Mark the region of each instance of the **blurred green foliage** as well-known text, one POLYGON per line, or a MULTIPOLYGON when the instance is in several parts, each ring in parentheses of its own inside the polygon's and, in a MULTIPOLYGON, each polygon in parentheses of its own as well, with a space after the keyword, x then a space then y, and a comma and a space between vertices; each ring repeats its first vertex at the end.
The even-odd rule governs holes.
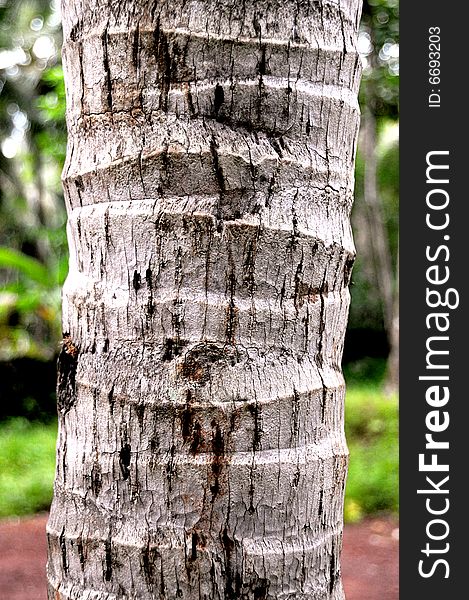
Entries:
POLYGON ((59 53, 61 41, 60 19, 57 2, 30 0, 19 2, 12 0, 0 0, 0 292, 0 360, 26 356, 50 360, 56 353, 60 333, 60 291, 68 269, 65 227, 65 213, 60 178, 66 149, 65 110, 65 92, 59 53))
POLYGON ((16 418, 0 425, 0 517, 25 515, 48 509, 51 501, 55 464, 55 447, 57 432, 57 422, 52 422, 47 425, 30 422, 22 418, 16 418))
POLYGON ((376 385, 363 385, 357 386, 350 386, 346 396, 345 429, 350 456, 344 513, 346 522, 357 521, 365 515, 383 511, 397 512, 399 503, 398 489, 399 467, 398 440, 398 404, 397 395, 390 398, 382 393, 376 385))
MULTIPOLYGON (((359 98, 363 115, 368 109, 372 112, 376 121, 377 190, 381 206, 385 229, 387 234, 393 269, 397 272, 399 230, 398 226, 399 204, 399 141, 398 137, 399 91, 399 0, 364 0, 359 39, 359 47, 363 64, 363 72, 359 98)), ((351 289, 352 299, 349 322, 349 328, 379 330, 384 332, 382 298, 376 278, 369 244, 357 244, 357 256, 353 272, 351 289)), ((366 226, 358 216, 359 212, 363 210, 364 188, 364 159, 359 142, 356 160, 355 185, 355 199, 352 220, 357 241, 364 236, 358 229, 366 226)))
POLYGON ((364 65, 360 95, 361 104, 372 105, 372 109, 377 118, 387 117, 396 120, 398 116, 399 90, 399 0, 364 0, 360 29, 359 46, 364 65))

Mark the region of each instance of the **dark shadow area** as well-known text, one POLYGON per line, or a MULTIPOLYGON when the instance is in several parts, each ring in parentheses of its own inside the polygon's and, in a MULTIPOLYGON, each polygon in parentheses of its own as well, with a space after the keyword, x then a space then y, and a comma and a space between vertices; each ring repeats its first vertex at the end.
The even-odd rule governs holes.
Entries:
POLYGON ((57 372, 56 361, 40 361, 24 357, 8 361, 0 361, 0 421, 15 416, 25 417, 30 420, 47 422, 56 415, 56 396, 55 392, 57 372))

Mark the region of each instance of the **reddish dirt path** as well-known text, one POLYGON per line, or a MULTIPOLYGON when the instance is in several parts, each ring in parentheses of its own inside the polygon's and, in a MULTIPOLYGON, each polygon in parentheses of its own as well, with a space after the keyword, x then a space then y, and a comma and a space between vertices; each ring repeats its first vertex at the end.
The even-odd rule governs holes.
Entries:
POLYGON ((344 532, 344 538, 341 564, 345 591, 347 600, 398 600, 399 596, 398 578, 399 574, 398 540, 399 534, 398 521, 393 518, 375 518, 366 520, 360 523, 346 526, 344 532))
MULTIPOLYGON (((367 519, 361 523, 346 526, 344 536, 344 544, 342 556, 342 571, 347 600, 398 600, 398 522, 391 518, 367 519)), ((47 514, 29 518, 0 521, 0 598, 7 600, 46 600, 45 579, 46 543, 44 534, 47 514)))

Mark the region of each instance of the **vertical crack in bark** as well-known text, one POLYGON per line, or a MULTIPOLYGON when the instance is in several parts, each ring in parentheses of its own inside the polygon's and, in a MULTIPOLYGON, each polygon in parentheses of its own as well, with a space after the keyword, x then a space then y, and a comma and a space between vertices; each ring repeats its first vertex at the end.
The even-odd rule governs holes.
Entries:
POLYGON ((336 545, 333 539, 332 543, 330 563, 329 574, 329 592, 331 596, 334 590, 337 576, 336 555, 337 550, 336 549, 336 545))
POLYGON ((67 553, 65 533, 65 527, 63 527, 60 534, 59 538, 59 542, 61 554, 61 558, 63 571, 65 578, 68 574, 69 568, 67 553))
POLYGON ((110 70, 108 51, 108 28, 106 27, 103 32, 101 38, 103 54, 103 67, 104 71, 105 85, 107 96, 107 100, 108 110, 112 113, 113 108, 112 91, 112 82, 110 70))
POLYGON ((218 119, 219 115, 220 108, 221 108, 225 100, 223 85, 222 87, 218 82, 215 87, 214 100, 214 113, 216 118, 218 119))
POLYGON ((211 441, 213 457, 211 465, 211 470, 212 476, 210 488, 212 496, 212 506, 221 490, 220 485, 220 479, 225 462, 225 441, 219 425, 214 419, 211 423, 212 431, 212 441, 211 441))
POLYGON ((184 442, 189 445, 189 449, 192 455, 196 455, 204 442, 204 438, 202 432, 202 428, 198 420, 195 419, 195 411, 192 405, 192 392, 187 389, 186 396, 186 404, 181 415, 181 431, 184 442))
POLYGON ((166 475, 168 483, 167 506, 170 507, 171 505, 171 495, 173 487, 173 482, 172 480, 174 475, 176 475, 176 468, 174 462, 176 451, 176 447, 173 442, 170 448, 169 453, 169 459, 166 468, 166 475))
POLYGON ((135 291, 135 293, 137 293, 141 287, 142 283, 141 276, 137 271, 134 271, 133 279, 132 281, 132 285, 135 291))
POLYGON ((102 475, 100 466, 98 462, 95 462, 91 470, 90 476, 91 484, 91 490, 96 498, 99 494, 102 487, 102 475))
POLYGON ((324 519, 323 512, 324 508, 323 503, 324 493, 323 489, 320 489, 319 494, 318 513, 318 517, 321 524, 324 524, 324 519))
POLYGON ((219 192, 217 205, 216 216, 217 225, 216 229, 218 233, 221 233, 223 226, 223 212, 225 189, 225 182, 223 170, 220 164, 218 150, 218 145, 215 137, 213 134, 210 141, 210 150, 213 162, 214 172, 219 192))
POLYGON ((132 63, 134 66, 137 73, 138 73, 139 69, 140 45, 140 33, 139 24, 138 22, 132 36, 132 63))
POLYGON ((157 549, 152 546, 149 541, 143 549, 140 558, 140 565, 147 585, 153 597, 155 586, 155 581, 157 581, 159 575, 160 583, 160 593, 164 596, 164 582, 163 571, 157 568, 157 562, 161 560, 161 556, 157 549))
POLYGON ((130 470, 129 468, 131 459, 131 446, 126 442, 122 447, 119 453, 119 463, 123 479, 126 480, 130 477, 130 470))
POLYGON ((257 235, 252 239, 248 239, 245 245, 244 251, 243 272, 243 282, 246 286, 251 296, 252 296, 255 290, 255 264, 257 249, 257 235))
POLYGON ((326 278, 327 276, 327 272, 325 272, 319 293, 320 305, 320 312, 318 328, 318 341, 317 346, 316 361, 319 368, 322 368, 324 363, 323 348, 323 337, 326 325, 325 320, 325 302, 324 295, 328 293, 328 286, 326 278))
POLYGON ((153 290, 152 271, 150 266, 146 269, 145 276, 145 280, 147 285, 148 293, 148 298, 146 308, 147 318, 147 322, 152 317, 154 312, 153 295, 153 290))
POLYGON ((114 384, 112 384, 110 390, 109 388, 108 397, 108 401, 110 409, 110 415, 112 416, 114 413, 115 398, 114 397, 114 384))
POLYGON ((291 430, 290 445, 293 447, 299 444, 299 428, 300 424, 299 419, 299 412, 301 404, 300 394, 297 389, 293 386, 292 414, 291 417, 291 430))
POLYGON ((77 539, 77 551, 79 559, 81 570, 84 571, 85 563, 86 562, 85 557, 84 551, 83 540, 81 536, 80 535, 77 539))
POLYGON ((168 38, 166 33, 160 25, 160 19, 158 17, 154 31, 154 50, 159 72, 160 101, 159 106, 160 110, 167 112, 168 108, 168 98, 171 85, 173 65, 168 38))
POLYGON ((338 5, 338 12, 340 21, 341 31, 343 46, 343 53, 339 56, 344 57, 347 53, 347 47, 345 29, 343 16, 341 4, 341 0, 339 0, 338 5))
POLYGON ((240 587, 238 578, 233 578, 233 560, 232 556, 235 548, 235 544, 228 534, 227 526, 225 525, 221 535, 221 540, 224 554, 225 582, 225 596, 226 600, 235 600, 239 598, 240 587))
POLYGON ((105 560, 104 577, 107 582, 111 581, 112 577, 113 568, 112 559, 112 542, 110 534, 106 539, 104 543, 105 551, 105 560))

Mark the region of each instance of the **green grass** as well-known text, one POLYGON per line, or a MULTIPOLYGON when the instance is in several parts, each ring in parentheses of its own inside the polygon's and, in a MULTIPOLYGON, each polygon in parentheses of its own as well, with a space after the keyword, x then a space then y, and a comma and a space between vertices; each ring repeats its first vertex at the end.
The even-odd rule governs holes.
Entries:
POLYGON ((356 385, 348 387, 345 405, 345 428, 350 457, 345 504, 345 522, 357 521, 364 515, 384 511, 398 512, 398 397, 387 398, 376 385, 356 385))
POLYGON ((51 499, 55 465, 55 445, 57 426, 55 422, 46 425, 41 423, 31 423, 23 418, 15 418, 0 425, 0 517, 25 515, 48 509, 51 499))
MULTIPOLYGON (((377 383, 366 385, 353 383, 348 387, 346 401, 346 433, 350 454, 349 473, 347 482, 345 506, 345 518, 347 522, 357 521, 363 516, 381 511, 398 511, 398 398, 386 399, 377 383)), ((0 425, 0 517, 29 514, 48 508, 51 501, 55 462, 56 423, 45 424, 31 423, 22 418, 16 418, 0 425)))

